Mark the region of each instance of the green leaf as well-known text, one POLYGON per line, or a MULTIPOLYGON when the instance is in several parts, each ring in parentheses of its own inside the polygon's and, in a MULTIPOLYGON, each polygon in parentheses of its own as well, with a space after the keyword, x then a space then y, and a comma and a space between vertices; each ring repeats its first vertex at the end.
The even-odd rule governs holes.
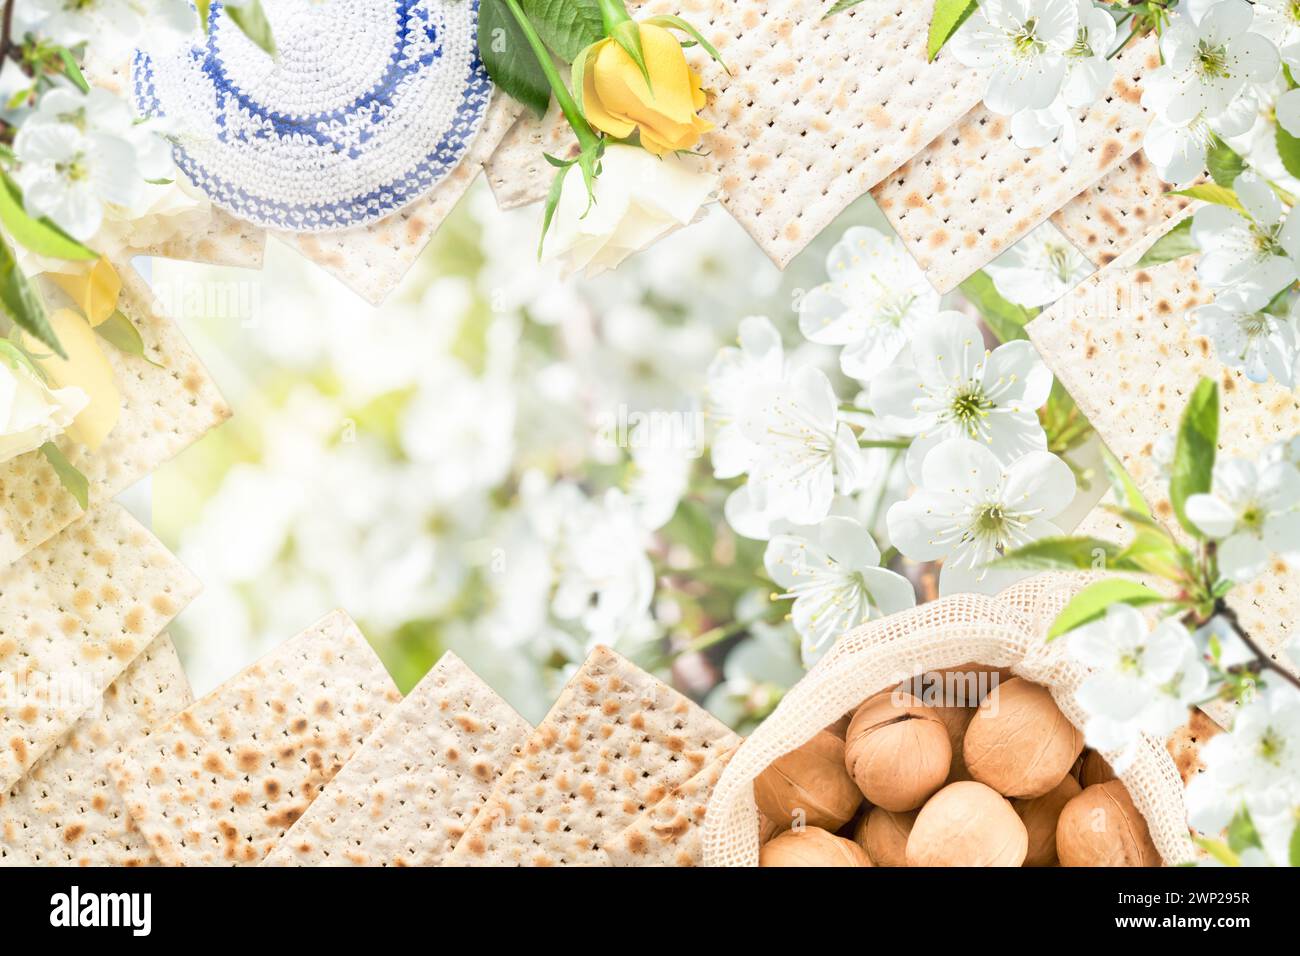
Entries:
POLYGON ((67 234, 55 224, 45 218, 35 219, 24 208, 21 191, 17 185, 7 173, 0 173, 0 220, 16 242, 40 256, 65 260, 86 261, 99 259, 98 254, 67 234))
POLYGON ((677 29, 688 34, 716 62, 731 76, 730 71, 718 50, 690 23, 681 17, 674 15, 659 15, 647 19, 643 22, 669 29, 677 29))
POLYGON ((1205 536, 1185 514, 1186 500, 1193 494, 1208 493, 1212 486, 1212 474, 1216 455, 1219 424, 1219 400, 1217 383, 1209 379, 1201 379, 1192 394, 1182 415, 1170 480, 1170 495, 1175 514, 1183 528, 1199 540, 1205 536))
POLYGON ((541 117, 545 116, 550 101, 551 91, 547 78, 525 35, 506 3, 501 0, 489 0, 480 4, 478 24, 478 40, 480 56, 491 78, 502 90, 541 117))
POLYGON ((1102 446, 1103 462, 1118 499, 1123 502, 1126 508, 1146 517, 1151 518, 1150 509, 1138 487, 1121 463, 1108 448, 1102 446))
POLYGON ((1056 618, 1048 632, 1047 639, 1051 641, 1066 633, 1100 618, 1112 604, 1122 603, 1137 607, 1166 601, 1161 595, 1142 584, 1123 578, 1108 578, 1088 586, 1076 594, 1056 618))
MULTIPOLYGON (((604 34, 599 6, 596 0, 521 0, 521 7, 546 45, 567 63, 573 63, 584 49, 603 38, 604 34)), ((498 0, 486 0, 481 6, 495 5, 498 0)))
POLYGON ((128 317, 119 310, 114 312, 109 318, 95 327, 96 333, 123 353, 140 358, 159 368, 163 367, 147 355, 143 340, 138 330, 128 317))
POLYGON ((823 20, 856 6, 864 0, 837 0, 829 10, 823 16, 823 20))
POLYGON ((82 73, 72 53, 66 47, 58 47, 58 53, 64 66, 64 72, 68 79, 83 93, 88 93, 90 89, 89 84, 82 73))
POLYGON ((88 482, 84 475, 69 462, 57 445, 50 441, 41 446, 40 451, 52 467, 64 488, 73 496, 84 512, 88 507, 88 482))
POLYGON ((1300 139, 1292 135, 1279 124, 1276 125, 1275 141, 1279 156, 1286 171, 1293 176, 1300 176, 1300 139))
POLYGON ((1243 808, 1233 818, 1230 822, 1226 832, 1230 849, 1235 853, 1239 854, 1244 850, 1250 848, 1262 848, 1263 844, 1249 812, 1243 808))
POLYGON ((1171 191, 1168 195, 1180 195, 1231 208, 1245 215, 1245 210, 1237 198, 1233 190, 1215 183, 1203 183, 1185 189, 1171 191))
MULTIPOLYGON (((549 190, 544 212, 544 217, 538 247, 538 258, 540 259, 543 253, 545 240, 554 217, 562 192, 565 177, 574 163, 569 163, 558 167, 549 190)), ((547 156, 548 162, 555 166, 557 162, 553 157, 547 156)))
POLYGON ((1241 866, 1240 858, 1222 841, 1194 835, 1193 841, 1224 866, 1237 867, 1241 866))
POLYGON ((960 290, 975 307, 996 337, 1002 342, 1028 338, 1024 326, 1038 314, 1038 310, 1030 310, 1009 301, 998 292, 992 279, 987 272, 979 270, 959 285, 960 290))
POLYGON ((629 57, 638 68, 649 89, 653 90, 653 83, 644 58, 639 27, 635 21, 629 19, 621 22, 614 26, 610 35, 629 57))
POLYGON ((277 52, 272 30, 260 0, 248 0, 243 7, 224 6, 225 11, 231 19, 251 41, 270 56, 275 56, 277 52))
POLYGON ((1300 867, 1300 824, 1298 824, 1291 837, 1289 844, 1289 865, 1292 867, 1300 867))
POLYGON ((1110 570, 1120 553, 1120 548, 1112 543, 1090 537, 1067 537, 1061 536, 1041 539, 1014 550, 989 563, 988 567, 995 568, 1033 570, 1110 570))
POLYGON ((1135 264, 1135 268, 1143 268, 1174 260, 1199 252, 1199 248, 1193 239, 1191 233, 1193 219, 1189 216, 1181 221, 1168 232, 1159 238, 1142 256, 1135 264))
POLYGON ((1207 153, 1207 165, 1213 181, 1220 186, 1228 188, 1232 187, 1236 179, 1244 170, 1246 165, 1244 159, 1220 138, 1214 135, 1207 153))
POLYGON ((978 0, 936 0, 928 34, 927 45, 928 60, 932 62, 946 43, 963 23, 978 9, 978 0))
POLYGON ((67 356, 48 321, 43 303, 35 289, 18 267, 15 255, 7 240, 0 234, 0 304, 17 326, 34 337, 63 358, 67 356))
POLYGON ((211 0, 196 0, 196 10, 198 18, 202 31, 207 34, 209 27, 211 0))

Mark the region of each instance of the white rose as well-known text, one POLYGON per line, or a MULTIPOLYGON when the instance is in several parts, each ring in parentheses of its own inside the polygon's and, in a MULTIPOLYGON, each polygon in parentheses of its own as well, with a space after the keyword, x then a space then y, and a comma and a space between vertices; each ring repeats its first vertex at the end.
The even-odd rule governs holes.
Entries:
POLYGON ((576 166, 567 170, 554 221, 544 244, 548 257, 559 260, 567 274, 585 270, 588 278, 618 266, 624 259, 691 221, 716 190, 717 179, 698 159, 672 154, 659 158, 638 147, 613 145, 606 148, 595 185, 595 201, 589 205, 582 173, 576 166))
POLYGON ((61 434, 88 403, 88 398, 81 389, 75 387, 51 390, 26 368, 18 365, 11 366, 0 355, 0 463, 36 449, 61 434))

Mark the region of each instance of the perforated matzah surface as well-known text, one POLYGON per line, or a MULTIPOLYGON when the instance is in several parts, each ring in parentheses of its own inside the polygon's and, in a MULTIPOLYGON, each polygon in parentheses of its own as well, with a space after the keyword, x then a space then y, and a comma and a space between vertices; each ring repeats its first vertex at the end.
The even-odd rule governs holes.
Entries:
POLYGON ((264 865, 397 866, 440 866, 450 853, 533 728, 453 654, 448 652, 383 722, 264 861, 264 865))
MULTIPOLYGON (((113 369, 123 403, 119 421, 102 446, 93 453, 63 437, 58 442, 66 456, 88 479, 90 506, 108 500, 147 475, 229 416, 229 408, 175 324, 163 315, 145 281, 128 265, 117 263, 123 284, 119 308, 139 330, 149 361, 122 352, 105 343, 103 351, 113 369)), ((0 464, 0 566, 11 563, 67 526, 83 513, 74 498, 63 489, 52 467, 39 452, 32 452, 0 464)))
POLYGON ((1079 250, 1099 267, 1112 261, 1142 234, 1174 219, 1197 202, 1188 197, 1166 195, 1174 187, 1162 180, 1157 170, 1139 150, 1096 183, 1081 193, 1054 214, 1050 219, 1079 250))
POLYGON ((980 107, 964 117, 873 190, 874 197, 933 285, 940 292, 948 292, 1132 154, 1140 144, 1149 120, 1140 103, 1142 74, 1158 65, 1153 37, 1130 45, 1115 60, 1116 76, 1105 96, 1087 110, 1078 130, 1078 147, 1069 165, 1062 165, 1055 145, 1036 150, 1020 150, 1010 139, 1010 120, 980 107))
MULTIPOLYGON (((637 16, 675 11, 693 22, 719 49, 733 74, 730 78, 696 49, 689 55, 717 97, 702 114, 718 127, 702 142, 702 151, 713 157, 722 175, 722 202, 778 266, 784 266, 845 208, 979 102, 981 91, 973 74, 947 55, 927 64, 925 50, 931 6, 871 0, 825 21, 826 0, 773 0, 762 5, 741 0, 652 1, 638 6, 637 16)), ((553 172, 540 155, 540 143, 562 153, 568 139, 557 134, 555 113, 545 128, 526 115, 488 165, 489 181, 501 201, 509 206, 544 198, 553 172)))
POLYGON ((213 692, 155 729, 152 735, 109 764, 114 782, 135 822, 163 865, 246 865, 260 862, 401 698, 385 668, 347 615, 338 610, 280 647, 213 692))
POLYGON ((644 866, 693 867, 702 863, 702 830, 709 798, 732 752, 724 752, 684 783, 674 789, 662 800, 642 813, 640 817, 606 846, 605 851, 611 863, 616 866, 644 866))
POLYGON ((605 647, 597 647, 573 677, 550 712, 526 743, 522 756, 511 765, 449 859, 451 865, 523 866, 610 865, 602 847, 633 823, 639 815, 738 741, 729 729, 685 697, 605 647))
POLYGON ((139 866, 157 863, 152 850, 133 824, 109 778, 106 763, 159 722, 191 703, 193 696, 170 637, 161 635, 106 689, 101 710, 86 714, 53 750, 49 751, 7 795, 0 794, 0 866, 139 866))
POLYGON ((428 195, 382 221, 354 230, 309 235, 277 234, 278 238, 296 248, 305 256, 342 281, 371 304, 380 305, 398 285, 417 260, 429 241, 469 188, 513 124, 521 108, 506 95, 496 92, 472 146, 456 168, 428 195))
MULTIPOLYGON (((1219 381, 1221 404, 1220 455, 1254 459, 1271 442, 1300 433, 1300 397, 1274 382, 1257 385, 1219 363, 1208 340, 1191 332, 1187 311, 1211 298, 1195 275, 1196 256, 1138 270, 1131 267, 1155 236, 1149 233, 1116 260, 1076 288, 1028 326, 1029 336, 1046 362, 1135 481, 1157 516, 1177 532, 1165 483, 1152 456, 1157 439, 1175 431, 1187 399, 1202 376, 1219 381)), ((1279 564, 1251 584, 1237 588, 1229 599, 1247 629, 1273 652, 1290 640, 1300 611, 1300 571, 1279 564)))
POLYGON ((104 691, 198 592, 198 582, 153 536, 116 504, 105 504, 17 562, 0 571, 0 672, 6 676, 5 695, 13 694, 12 705, 0 707, 0 791, 7 791, 85 713, 96 705, 104 691))

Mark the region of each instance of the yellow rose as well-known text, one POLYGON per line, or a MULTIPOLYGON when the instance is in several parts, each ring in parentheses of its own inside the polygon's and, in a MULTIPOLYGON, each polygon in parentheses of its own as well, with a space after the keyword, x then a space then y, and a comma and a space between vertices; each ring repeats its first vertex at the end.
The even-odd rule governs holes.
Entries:
POLYGON ((642 147, 657 155, 694 147, 703 134, 714 126, 698 116, 697 111, 706 105, 707 99, 701 87, 699 75, 689 68, 679 42, 666 29, 640 23, 639 30, 644 61, 651 80, 648 85, 640 69, 626 51, 612 38, 601 40, 588 49, 583 78, 583 106, 588 122, 597 129, 620 140, 639 129, 642 147))

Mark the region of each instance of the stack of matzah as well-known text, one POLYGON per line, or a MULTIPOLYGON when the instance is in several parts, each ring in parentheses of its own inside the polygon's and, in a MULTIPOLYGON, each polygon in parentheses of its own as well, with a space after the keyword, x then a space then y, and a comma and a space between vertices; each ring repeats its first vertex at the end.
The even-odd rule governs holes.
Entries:
POLYGON ((337 611, 236 676, 213 693, 170 718, 112 762, 109 769, 128 811, 159 860, 166 865, 246 865, 259 863, 305 811, 401 697, 385 669, 347 615, 337 611))
MULTIPOLYGON (((699 773, 739 741, 734 733, 691 701, 606 648, 598 647, 573 677, 541 725, 529 737, 520 756, 498 781, 487 803, 448 859, 451 865, 484 866, 607 866, 611 862, 604 850, 645 813, 699 773)), ((694 813, 684 818, 687 828, 696 824, 694 813)))

